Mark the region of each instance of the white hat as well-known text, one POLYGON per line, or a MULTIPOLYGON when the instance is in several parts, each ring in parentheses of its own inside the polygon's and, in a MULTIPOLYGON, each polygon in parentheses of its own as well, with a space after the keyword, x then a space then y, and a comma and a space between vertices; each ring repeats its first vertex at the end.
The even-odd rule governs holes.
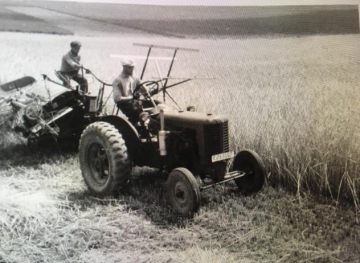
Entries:
POLYGON ((81 47, 81 43, 78 41, 72 41, 70 44, 71 47, 81 47))
POLYGON ((125 66, 130 67, 134 67, 135 65, 133 61, 131 60, 124 60, 121 62, 123 67, 125 66))

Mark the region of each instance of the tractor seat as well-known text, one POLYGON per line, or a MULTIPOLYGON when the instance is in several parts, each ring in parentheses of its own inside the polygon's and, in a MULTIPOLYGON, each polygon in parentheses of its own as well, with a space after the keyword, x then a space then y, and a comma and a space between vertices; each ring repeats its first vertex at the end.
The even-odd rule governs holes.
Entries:
POLYGON ((71 86, 70 82, 70 78, 69 78, 65 75, 60 72, 61 71, 54 70, 56 77, 58 77, 63 83, 63 85, 70 88, 71 86))

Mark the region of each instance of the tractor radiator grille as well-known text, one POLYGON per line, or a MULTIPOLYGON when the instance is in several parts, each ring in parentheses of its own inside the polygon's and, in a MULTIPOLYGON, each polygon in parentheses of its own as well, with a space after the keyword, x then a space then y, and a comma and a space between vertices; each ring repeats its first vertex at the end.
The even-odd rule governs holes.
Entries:
POLYGON ((224 123, 213 124, 204 126, 204 145, 205 155, 208 156, 229 151, 229 135, 228 122, 222 122, 224 123))

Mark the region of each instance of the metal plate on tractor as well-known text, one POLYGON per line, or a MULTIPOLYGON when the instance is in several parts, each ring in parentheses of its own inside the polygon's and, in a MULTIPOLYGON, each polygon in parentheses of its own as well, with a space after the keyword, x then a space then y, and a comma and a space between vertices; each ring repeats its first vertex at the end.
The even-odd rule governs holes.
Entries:
POLYGON ((229 152, 213 155, 212 156, 212 162, 216 162, 232 158, 234 157, 234 152, 232 151, 233 152, 229 152))

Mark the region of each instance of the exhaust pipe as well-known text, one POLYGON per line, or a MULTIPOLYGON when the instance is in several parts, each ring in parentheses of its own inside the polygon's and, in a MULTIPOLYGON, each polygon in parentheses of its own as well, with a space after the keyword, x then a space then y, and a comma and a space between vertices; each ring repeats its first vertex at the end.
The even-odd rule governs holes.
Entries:
POLYGON ((165 130, 164 111, 161 108, 160 113, 160 130, 158 134, 159 138, 158 140, 159 144, 159 148, 160 156, 166 156, 167 154, 166 146, 166 142, 165 141, 168 134, 170 134, 170 131, 165 131, 165 130))

